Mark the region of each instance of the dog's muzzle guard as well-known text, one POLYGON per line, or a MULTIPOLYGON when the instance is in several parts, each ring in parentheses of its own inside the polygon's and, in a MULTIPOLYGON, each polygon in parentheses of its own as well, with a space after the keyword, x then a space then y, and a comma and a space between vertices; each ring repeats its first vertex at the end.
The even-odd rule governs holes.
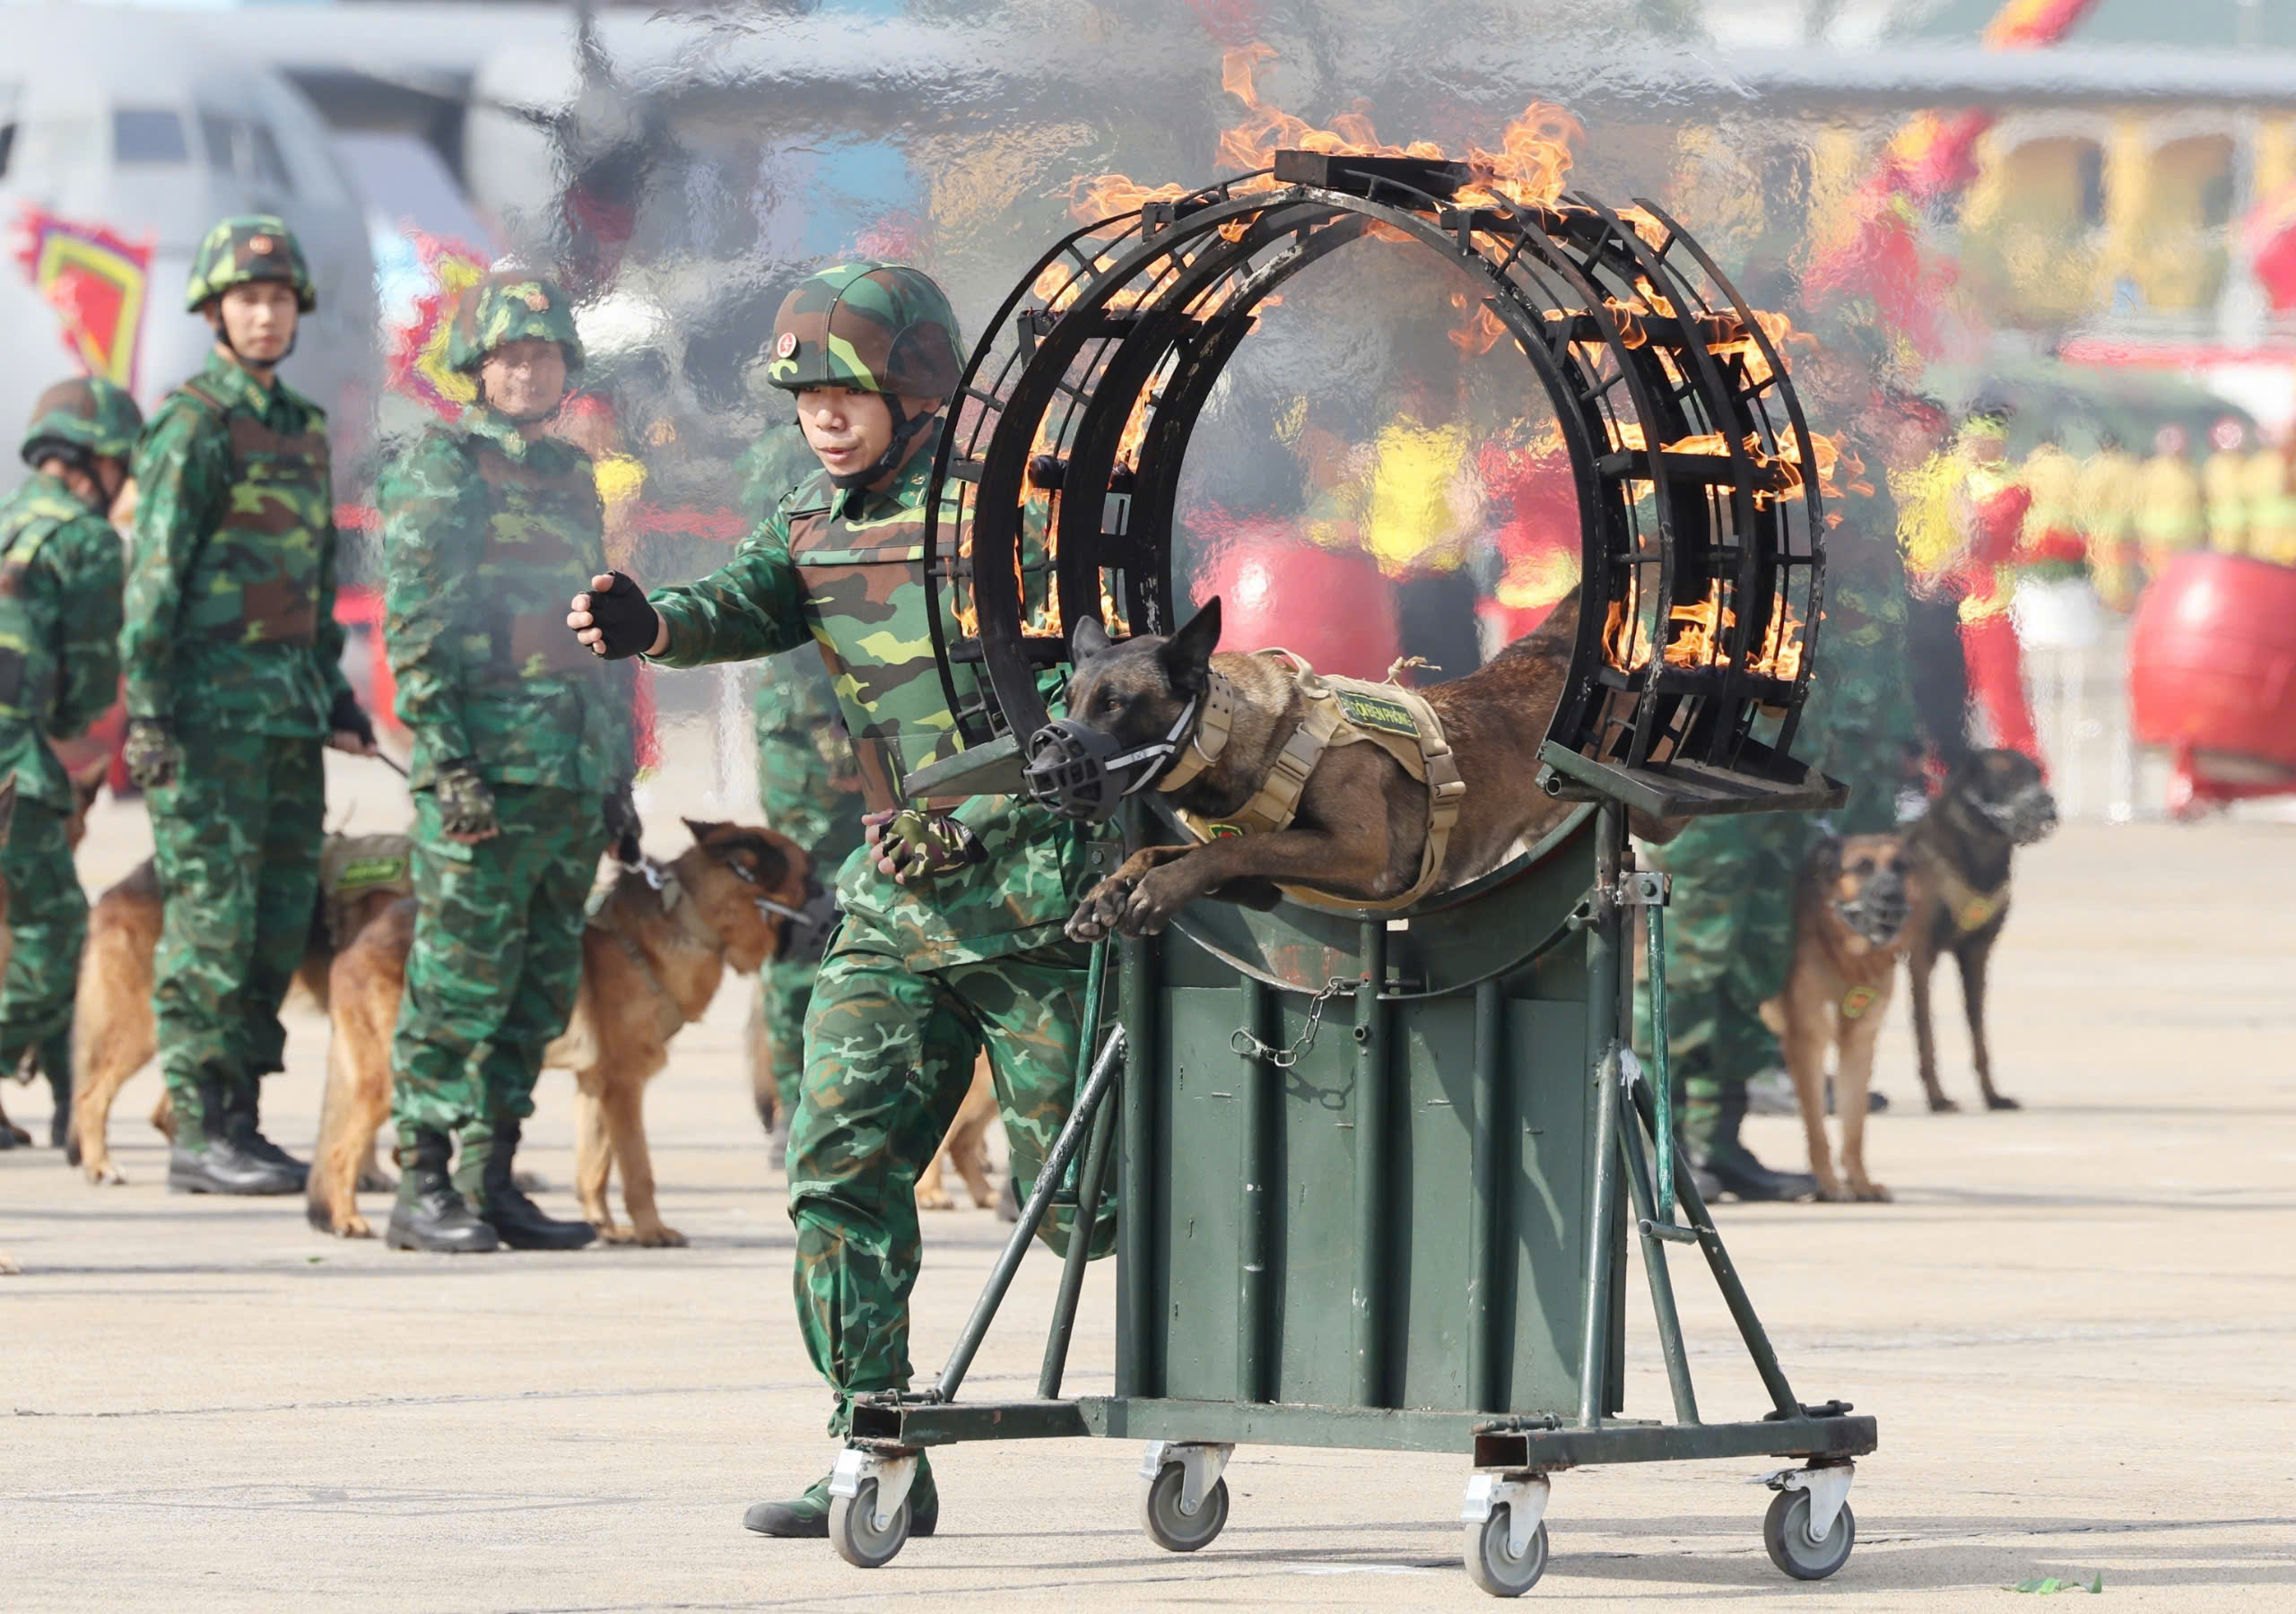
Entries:
POLYGON ((1911 915, 1910 896, 1901 877, 1876 875, 1866 880, 1855 898, 1833 903, 1836 913, 1848 928, 1873 946, 1885 948, 1895 941, 1911 915))
POLYGON ((1170 730, 1160 740, 1126 749, 1124 741, 1068 716, 1052 721, 1031 737, 1023 785, 1031 799, 1068 819, 1087 823, 1102 823, 1113 817, 1122 801, 1153 784, 1170 768, 1195 727, 1202 699, 1192 696, 1170 730))

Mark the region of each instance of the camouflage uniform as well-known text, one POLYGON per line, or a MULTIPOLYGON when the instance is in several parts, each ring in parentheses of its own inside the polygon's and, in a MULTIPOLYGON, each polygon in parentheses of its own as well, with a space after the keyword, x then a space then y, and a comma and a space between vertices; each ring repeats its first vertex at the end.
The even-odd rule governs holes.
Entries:
MULTIPOLYGON (((805 847, 813 868, 832 874, 863 842, 862 807, 853 756, 833 691, 817 657, 800 650, 775 659, 759 686, 753 701, 760 799, 768 825, 805 847)), ((786 1127, 796 1108, 803 1068, 804 1027, 821 960, 794 958, 767 963, 759 978, 761 1058, 773 1080, 778 1124, 786 1127)), ((784 425, 768 432, 736 462, 741 509, 755 526, 770 519, 791 488, 818 473, 818 464, 796 425, 784 425)))
MULTIPOLYGON (((797 1229, 796 1304, 810 1355, 839 1396, 831 1431, 844 1430, 854 1395, 909 1384, 907 1303, 920 1258, 913 1187, 962 1099, 978 1050, 986 1046, 1004 1118, 1016 1184, 1025 1191, 1068 1112, 1077 1067, 1086 951, 1063 940, 1061 927, 1108 855, 1100 837, 1013 797, 977 797, 948 809, 978 841, 977 855, 923 883, 896 884, 865 850, 848 858, 838 881, 843 920, 816 982, 805 1030, 807 1063, 787 1152, 790 1210, 797 1229)), ((670 636, 664 664, 687 666, 777 654, 813 638, 828 664, 871 809, 896 807, 903 775, 948 751, 952 725, 928 639, 921 544, 934 436, 931 420, 909 439, 889 482, 845 490, 820 473, 793 491, 724 568, 702 580, 651 595, 670 636)), ((914 272, 857 264, 823 272, 793 292, 781 311, 772 381, 780 386, 853 385, 909 396, 946 396, 957 375, 953 320, 937 290, 914 272)), ((1048 1242, 1063 1248, 1073 1213, 1048 1221, 1048 1242)), ((1113 1214, 1094 1229, 1096 1249, 1113 1241, 1113 1214)))
MULTIPOLYGON (((109 707, 117 693, 124 562, 120 540, 103 514, 88 507, 60 478, 38 471, 0 507, 0 775, 13 774, 18 794, 0 866, 8 894, 8 922, 13 939, 0 1003, 0 1072, 13 1071, 31 1050, 57 1093, 59 1121, 69 1107, 71 1030, 79 957, 86 933, 88 906, 76 873, 67 832, 74 805, 70 781, 48 742, 74 737, 109 707)), ((108 384, 74 381, 49 390, 38 404, 25 445, 28 461, 50 457, 58 441, 124 465, 142 421, 131 399, 108 384)))
MULTIPOLYGON (((1824 828, 1808 814, 1765 813, 1697 820, 1671 842, 1649 849, 1649 862, 1674 875, 1665 935, 1670 1072, 1682 1091, 1683 1142, 1694 1159, 1733 1144, 1749 1078, 1782 1063, 1778 1038, 1761 1020, 1761 1006, 1783 990, 1791 957, 1794 892, 1801 867, 1824 828)), ((1830 828, 1839 834, 1887 832, 1896 825, 1895 794, 1913 724, 1905 642, 1908 591, 1893 503, 1883 490, 1879 463, 1869 461, 1870 479, 1844 474, 1843 523, 1828 537, 1824 618, 1811 690, 1797 730, 1795 751, 1849 787, 1849 801, 1831 816, 1830 828)), ((1648 983, 1638 982, 1637 1036, 1648 1052, 1648 983)))
MULTIPOLYGON (((260 1075, 282 1069, 285 1038, 277 1012, 303 950, 317 888, 324 804, 321 751, 334 711, 355 705, 340 667, 344 635, 335 618, 337 551, 324 412, 274 377, 269 387, 219 351, 157 409, 135 456, 139 496, 120 644, 128 717, 170 725, 179 756, 173 777, 148 795, 166 909, 155 965, 154 1002, 163 1072, 178 1122, 178 1148, 204 1148, 210 1124, 199 1090, 205 1080, 227 1111, 253 1115, 260 1075)), ((290 259, 303 307, 311 306, 309 277, 291 239, 275 219, 226 220, 202 243, 187 299, 195 310, 248 279, 287 278, 274 268, 290 259)))
MULTIPOLYGON (((418 915, 393 1047, 395 1125, 455 1132, 500 1116, 526 1117, 545 1046, 567 1027, 578 984, 584 907, 604 842, 600 803, 630 776, 631 742, 627 670, 600 662, 564 630, 565 603, 604 567, 602 508, 588 455, 555 436, 526 437, 482 400, 450 425, 432 425, 386 471, 379 484, 387 578, 387 638, 399 716, 414 739, 410 783, 417 796, 414 865, 418 915), (436 786, 444 769, 468 763, 491 792, 499 835, 472 845, 443 833, 436 786)), ((564 308, 563 292, 530 278, 502 274, 492 306, 521 309, 529 295, 545 305, 536 316, 564 308)), ((510 336, 482 326, 473 341, 481 354, 510 336)), ((489 306, 467 294, 462 311, 489 306)))

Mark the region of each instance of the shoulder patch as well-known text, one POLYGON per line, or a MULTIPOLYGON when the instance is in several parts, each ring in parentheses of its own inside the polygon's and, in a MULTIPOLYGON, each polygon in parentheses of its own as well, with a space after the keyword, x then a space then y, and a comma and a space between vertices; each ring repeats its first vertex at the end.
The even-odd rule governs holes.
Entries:
POLYGON ((1344 715, 1357 726, 1415 739, 1420 736, 1419 725, 1411 712, 1400 702, 1354 690, 1342 689, 1335 692, 1344 715))

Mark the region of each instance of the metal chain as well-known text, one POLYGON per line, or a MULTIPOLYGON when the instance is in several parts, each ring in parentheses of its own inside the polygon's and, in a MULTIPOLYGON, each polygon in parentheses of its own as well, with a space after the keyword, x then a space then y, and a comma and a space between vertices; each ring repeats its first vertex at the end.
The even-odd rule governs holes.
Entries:
POLYGON ((1310 1001, 1302 1036, 1287 1048, 1279 1049, 1256 1037, 1248 1028, 1239 1028, 1231 1034, 1231 1047, 1235 1052, 1262 1058, 1276 1069, 1292 1069, 1300 1055, 1312 1049, 1317 1038, 1324 1010, 1329 1001, 1343 992, 1352 991, 1355 984, 1344 977, 1332 977, 1310 1001))

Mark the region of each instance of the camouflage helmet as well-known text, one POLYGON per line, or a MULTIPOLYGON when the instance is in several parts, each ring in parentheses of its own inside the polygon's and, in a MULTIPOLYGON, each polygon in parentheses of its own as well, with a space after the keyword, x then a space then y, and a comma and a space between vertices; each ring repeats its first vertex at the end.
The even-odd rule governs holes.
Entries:
POLYGON ((458 298, 449 321, 446 360, 450 369, 474 375, 490 352, 511 341, 530 338, 556 342, 563 351, 570 379, 584 367, 585 352, 575 325, 570 298, 555 282, 522 269, 492 271, 465 290, 458 298))
POLYGON ((129 393, 105 379, 75 377, 49 386, 36 401, 21 447, 26 464, 36 464, 60 445, 93 456, 126 460, 144 423, 140 410, 129 393))
POLYGON ((944 399, 955 391, 963 361, 958 324, 945 294, 931 278, 915 268, 861 261, 823 268, 803 282, 786 297, 777 316, 765 379, 772 386, 793 393, 808 387, 836 386, 900 396, 944 399))
POLYGON ((293 286, 300 312, 310 313, 317 306, 315 285, 299 242, 282 219, 273 215, 240 215, 223 219, 210 230, 196 253, 186 294, 186 309, 197 312, 231 286, 263 281, 278 281, 293 286))

